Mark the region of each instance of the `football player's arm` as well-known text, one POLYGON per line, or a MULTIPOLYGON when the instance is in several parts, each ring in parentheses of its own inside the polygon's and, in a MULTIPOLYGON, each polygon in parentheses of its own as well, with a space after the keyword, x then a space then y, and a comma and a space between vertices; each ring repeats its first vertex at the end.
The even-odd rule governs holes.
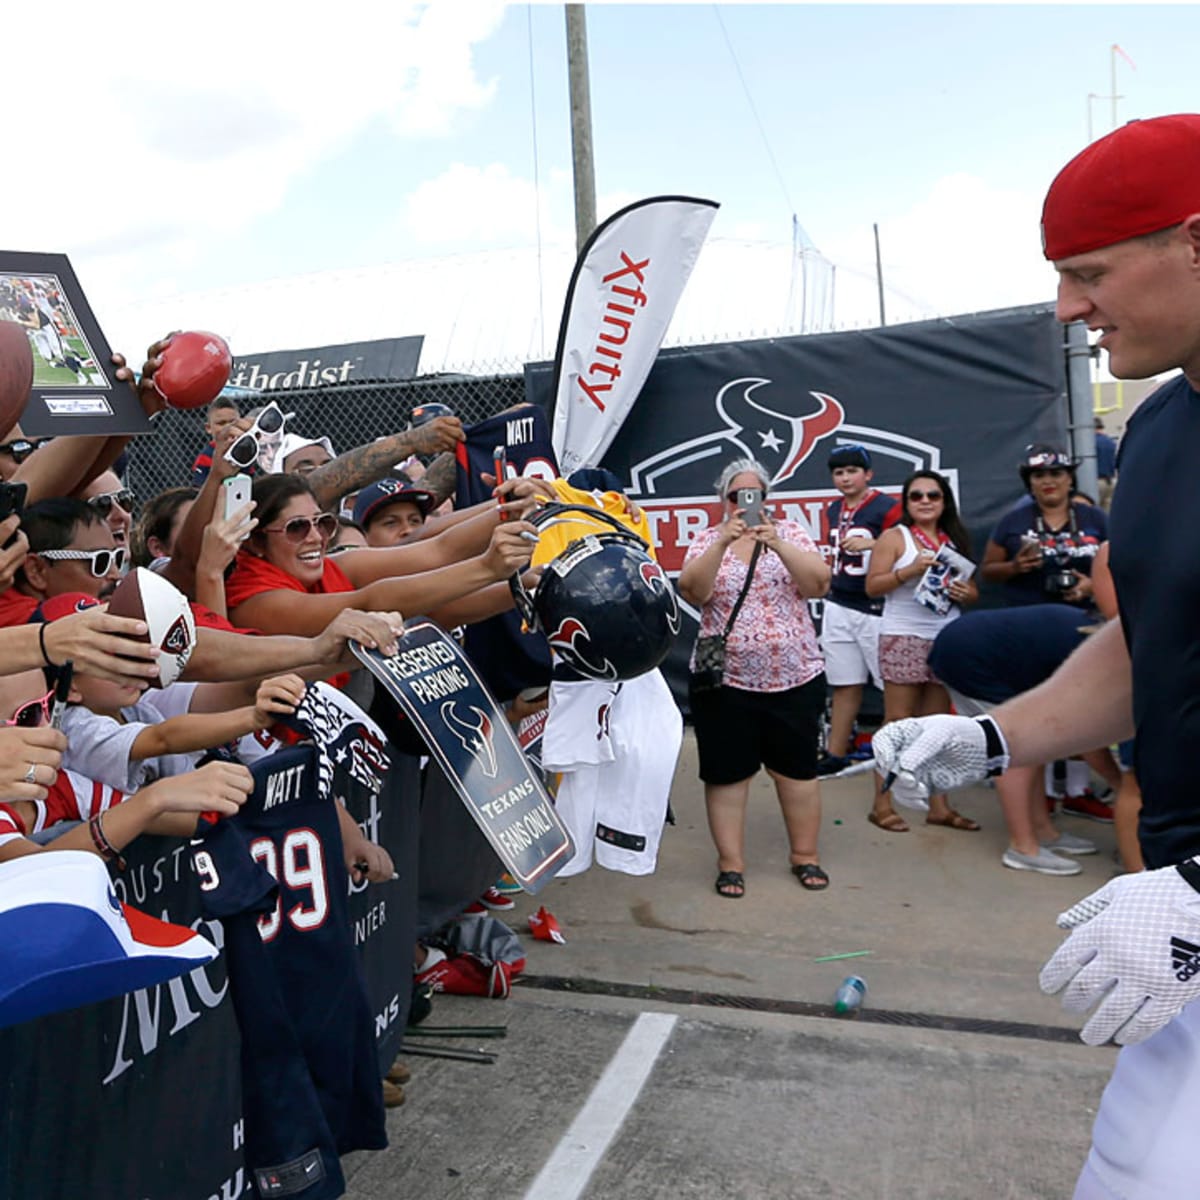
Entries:
POLYGON ((414 454, 428 455, 451 450, 465 438, 461 422, 456 416, 437 418, 418 428, 389 436, 347 452, 309 474, 308 482, 322 509, 334 509, 343 496, 359 490, 374 481, 395 474, 395 464, 414 454))
POLYGON ((994 709, 990 714, 1004 733, 1013 766, 1034 765, 1122 741, 1133 735, 1131 663, 1120 621, 1111 621, 1088 637, 1046 682, 994 709))

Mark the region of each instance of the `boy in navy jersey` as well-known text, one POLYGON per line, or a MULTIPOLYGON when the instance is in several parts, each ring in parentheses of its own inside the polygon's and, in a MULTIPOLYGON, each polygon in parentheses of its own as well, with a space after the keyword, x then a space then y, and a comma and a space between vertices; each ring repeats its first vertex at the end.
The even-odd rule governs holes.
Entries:
POLYGON ((1124 1044, 1094 1124, 1092 1148, 1075 1191, 1075 1200, 1155 1200, 1196 1195, 1195 1124, 1200 1105, 1200 973, 1200 805, 1196 803, 1197 751, 1200 740, 1200 639, 1196 619, 1200 559, 1190 541, 1200 522, 1200 491, 1191 483, 1200 449, 1200 114, 1184 114, 1131 122, 1088 146, 1059 173, 1046 196, 1042 218, 1043 250, 1059 274, 1057 316, 1063 322, 1086 321, 1116 378, 1144 378, 1182 369, 1134 412, 1122 441, 1110 523, 1110 561, 1120 615, 1086 640, 1047 683, 979 718, 935 717, 894 723, 874 738, 879 768, 954 787, 1013 765, 1036 763, 1136 735, 1134 758, 1144 796, 1138 833, 1148 871, 1119 876, 1059 916, 1058 925, 1071 934, 1041 972, 1042 990, 1064 993, 1064 1006, 1079 1013, 1099 1005, 1082 1031, 1085 1042, 1124 1044))
POLYGON ((832 690, 832 712, 827 754, 818 767, 818 774, 831 774, 845 767, 853 725, 861 704, 863 687, 869 678, 882 690, 878 664, 878 629, 883 600, 868 597, 864 588, 873 544, 883 531, 897 522, 901 511, 896 501, 870 487, 873 475, 870 453, 860 444, 843 444, 834 449, 828 460, 834 486, 842 494, 828 506, 825 549, 832 571, 831 589, 825 599, 821 638, 828 682, 832 690))

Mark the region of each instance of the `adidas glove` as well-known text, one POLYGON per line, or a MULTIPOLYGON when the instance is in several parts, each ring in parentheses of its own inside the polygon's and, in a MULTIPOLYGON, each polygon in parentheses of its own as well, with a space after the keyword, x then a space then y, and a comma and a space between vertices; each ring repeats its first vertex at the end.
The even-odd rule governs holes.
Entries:
POLYGON ((997 724, 989 717, 972 718, 944 715, 905 719, 882 726, 872 738, 872 748, 877 768, 884 776, 886 788, 898 774, 939 792, 964 786, 1001 773, 1009 764, 1008 748, 997 724))
POLYGON ((1192 859, 1178 866, 1117 877, 1058 916, 1057 925, 1072 932, 1040 972, 1039 984, 1047 995, 1063 991, 1062 1004, 1068 1012, 1082 1013, 1099 1001, 1099 1007, 1082 1029, 1081 1038, 1086 1044, 1099 1045, 1111 1040, 1122 1045, 1137 1043, 1159 1030, 1200 994, 1200 865, 1192 859))

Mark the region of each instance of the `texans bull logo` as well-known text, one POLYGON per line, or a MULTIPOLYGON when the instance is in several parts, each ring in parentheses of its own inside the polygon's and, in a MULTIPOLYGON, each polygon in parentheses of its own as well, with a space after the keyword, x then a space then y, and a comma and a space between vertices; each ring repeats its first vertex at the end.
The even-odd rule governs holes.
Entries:
POLYGON ((653 591, 659 591, 668 597, 670 605, 667 615, 668 628, 672 634, 678 634, 680 627, 680 613, 674 589, 658 564, 652 561, 646 561, 639 564, 639 574, 648 587, 653 591))
POLYGON ((716 396, 715 408, 725 427, 663 450, 631 467, 631 490, 636 494, 655 495, 660 477, 700 461, 714 459, 713 466, 731 456, 750 457, 762 463, 769 471, 773 485, 789 478, 814 450, 818 442, 836 431, 846 417, 842 404, 833 396, 813 390, 806 394, 817 402, 817 409, 806 412, 793 411, 801 405, 783 390, 769 405, 754 394, 773 381, 757 377, 745 377, 725 383, 716 396))
POLYGON ((572 667, 591 678, 616 680, 617 670, 607 658, 600 657, 598 663, 588 656, 587 649, 593 645, 588 629, 577 618, 569 617, 563 619, 555 630, 546 634, 550 647, 572 667))
POLYGON ((170 653, 178 655, 190 652, 191 646, 191 635, 184 617, 180 616, 169 629, 162 642, 162 648, 170 653))
POLYGON ((493 740, 493 731, 491 718, 475 705, 466 705, 474 720, 464 720, 459 713, 457 702, 448 699, 441 705, 440 712, 443 720, 468 752, 477 761, 484 776, 488 778, 496 778, 498 767, 493 740))

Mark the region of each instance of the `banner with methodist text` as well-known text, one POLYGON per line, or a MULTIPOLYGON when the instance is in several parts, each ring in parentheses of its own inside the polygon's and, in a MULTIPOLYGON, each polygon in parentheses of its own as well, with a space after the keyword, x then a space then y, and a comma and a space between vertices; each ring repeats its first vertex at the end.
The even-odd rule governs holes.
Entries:
POLYGON ((644 384, 718 208, 717 202, 681 196, 660 196, 640 201, 621 210, 597 227, 581 251, 568 288, 555 356, 553 444, 564 478, 580 467, 596 466, 615 437, 644 384))

